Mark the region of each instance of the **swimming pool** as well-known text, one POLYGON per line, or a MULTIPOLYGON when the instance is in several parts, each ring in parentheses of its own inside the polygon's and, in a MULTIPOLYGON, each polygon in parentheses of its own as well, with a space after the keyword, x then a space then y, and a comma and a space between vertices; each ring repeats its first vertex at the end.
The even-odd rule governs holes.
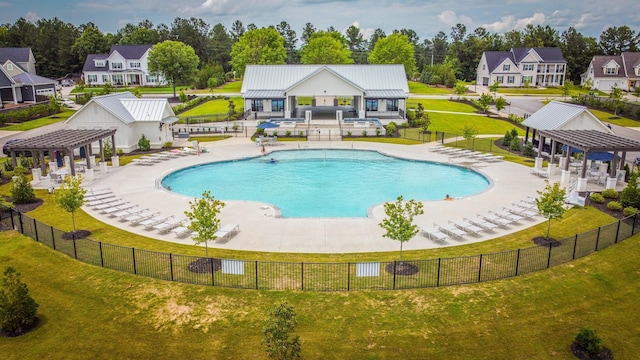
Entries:
POLYGON ((268 203, 280 208, 283 217, 294 218, 325 217, 366 217, 368 208, 377 204, 394 200, 401 195, 406 199, 425 200, 441 200, 448 194, 453 197, 464 197, 484 191, 490 184, 489 179, 474 171, 466 168, 439 163, 401 159, 384 155, 374 151, 350 150, 287 150, 270 152, 269 156, 204 164, 183 169, 170 174, 162 180, 162 185, 174 192, 194 197, 201 197, 204 190, 209 190, 217 200, 248 200, 268 203))

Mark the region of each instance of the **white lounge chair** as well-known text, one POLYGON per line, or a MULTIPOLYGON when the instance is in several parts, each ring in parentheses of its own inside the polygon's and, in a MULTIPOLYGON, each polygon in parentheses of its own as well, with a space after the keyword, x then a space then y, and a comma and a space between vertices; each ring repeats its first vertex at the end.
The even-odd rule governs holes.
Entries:
POLYGON ((148 159, 138 158, 137 159, 133 159, 132 162, 133 163, 137 165, 146 165, 148 166, 153 165, 156 163, 148 159))
POLYGON ((197 150, 187 147, 185 147, 181 150, 186 154, 191 155, 195 155, 197 154, 197 150))
POLYGON ((110 197, 112 198, 108 198, 97 200, 88 201, 84 203, 85 206, 94 207, 98 206, 99 205, 107 204, 116 202, 121 201, 121 199, 116 197, 110 197))
POLYGON ((172 218, 160 223, 153 226, 153 229, 158 231, 161 233, 167 232, 177 227, 182 225, 182 223, 186 220, 182 219, 174 219, 172 218))
POLYGON ((503 209, 508 212, 527 218, 531 218, 539 214, 529 209, 518 206, 514 204, 515 205, 513 205, 509 207, 504 207, 503 209))
POLYGON ((84 199, 86 203, 87 202, 94 201, 98 201, 107 199, 115 197, 115 194, 111 193, 105 193, 107 194, 93 195, 85 195, 84 199))
POLYGON ((174 150, 170 150, 169 152, 177 156, 186 156, 190 155, 186 152, 180 149, 172 149, 174 150))
POLYGON ((471 219, 463 218, 463 220, 471 223, 487 231, 493 231, 499 226, 482 218, 476 219, 477 220, 471 219))
POLYGON ((228 224, 218 230, 214 235, 215 238, 230 238, 232 237, 239 232, 239 225, 237 224, 228 224))
POLYGON ((437 240, 443 242, 449 239, 448 235, 435 228, 422 228, 421 230, 421 234, 431 240, 437 240))
POLYGON ((95 206, 94 207, 95 210, 102 210, 126 204, 127 202, 121 199, 114 200, 116 201, 106 203, 102 203, 95 206))
POLYGON ((121 217, 121 220, 131 222, 132 225, 135 225, 141 222, 149 219, 156 216, 159 216, 159 212, 152 212, 147 210, 140 213, 134 214, 132 215, 128 215, 121 217))
POLYGON ((117 206, 111 207, 104 209, 102 209, 102 213, 107 214, 112 214, 123 210, 127 210, 136 207, 137 205, 128 202, 117 206))
POLYGON ((500 161, 504 159, 504 156, 498 155, 494 155, 490 156, 482 157, 481 160, 484 161, 491 162, 500 161))
POLYGON ((500 226, 506 226, 512 223, 512 221, 498 216, 492 213, 490 213, 486 215, 479 215, 482 219, 500 226))
POLYGON ((143 209, 136 205, 137 206, 135 206, 131 208, 118 211, 109 214, 111 215, 109 216, 121 218, 129 215, 133 215, 144 211, 149 209, 143 209))
POLYGON ((452 236, 461 237, 467 235, 467 232, 453 225, 449 224, 447 225, 436 225, 437 228, 448 234, 452 236))
POLYGON ((491 212, 497 216, 504 218, 513 222, 518 222, 524 219, 523 217, 518 215, 514 214, 504 211, 490 211, 491 214, 491 212))
POLYGON ((182 225, 170 230, 170 232, 174 234, 178 237, 181 237, 191 233, 191 231, 188 227, 187 225, 182 225))
POLYGON ((174 217, 172 216, 166 216, 158 215, 149 218, 138 223, 136 224, 139 224, 145 227, 145 229, 149 230, 153 228, 153 227, 170 219, 174 217))
POLYGON ((484 229, 473 224, 467 221, 451 221, 450 219, 449 223, 469 233, 478 234, 478 233, 483 231, 484 229))
POLYGON ((436 146, 429 147, 428 150, 432 152, 439 152, 443 150, 449 148, 441 145, 434 145, 436 146))

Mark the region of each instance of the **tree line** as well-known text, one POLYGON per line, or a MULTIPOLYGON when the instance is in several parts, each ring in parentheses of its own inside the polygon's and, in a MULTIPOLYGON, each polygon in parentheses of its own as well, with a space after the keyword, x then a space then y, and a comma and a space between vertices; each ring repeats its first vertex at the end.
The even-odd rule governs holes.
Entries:
POLYGON ((199 69, 215 67, 225 72, 235 71, 241 76, 247 64, 336 64, 403 63, 408 77, 419 79, 421 74, 437 65, 443 66, 457 78, 469 81, 475 79, 476 67, 484 51, 505 51, 517 47, 560 47, 567 62, 567 78, 575 82, 580 82, 580 74, 586 70, 594 55, 618 55, 622 52, 637 51, 640 46, 640 35, 626 25, 609 27, 603 31, 598 39, 584 35, 572 26, 562 33, 549 26, 529 25, 523 30, 512 30, 502 34, 492 33, 481 27, 469 32, 465 25, 458 24, 449 30, 449 34, 441 31, 431 38, 422 38, 412 29, 395 29, 389 35, 378 27, 367 40, 359 28, 353 25, 341 32, 332 27, 325 30, 318 29, 308 22, 299 34, 285 21, 261 29, 252 23, 245 27, 238 19, 228 28, 219 23, 212 26, 199 18, 177 18, 169 25, 161 24, 155 25, 149 20, 127 24, 115 33, 104 33, 94 24, 90 22, 78 26, 64 22, 57 18, 38 20, 32 23, 20 17, 15 23, 0 25, 0 47, 30 47, 34 53, 39 74, 51 78, 59 78, 71 73, 80 73, 88 54, 108 53, 111 45, 156 44, 169 40, 181 42, 193 48, 199 59, 199 69))

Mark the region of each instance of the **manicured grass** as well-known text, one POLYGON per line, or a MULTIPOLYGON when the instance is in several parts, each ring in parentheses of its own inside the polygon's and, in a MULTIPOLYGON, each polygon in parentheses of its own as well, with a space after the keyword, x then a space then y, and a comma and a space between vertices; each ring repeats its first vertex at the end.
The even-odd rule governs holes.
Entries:
POLYGON ((20 273, 38 304, 39 326, 26 335, 13 339, 0 338, 4 359, 208 358, 266 359, 261 340, 261 325, 271 305, 282 300, 289 302, 298 314, 298 325, 294 332, 301 337, 303 358, 392 359, 396 358, 463 359, 574 359, 568 348, 577 331, 586 325, 593 328, 620 360, 634 358, 639 348, 637 300, 640 296, 640 279, 637 275, 637 265, 640 260, 640 237, 636 236, 600 252, 564 265, 520 277, 478 284, 411 290, 341 292, 259 291, 230 289, 172 283, 109 270, 81 263, 10 231, 0 233, 0 257, 3 266, 14 266, 20 273))
MULTIPOLYGON (((173 94, 173 86, 160 86, 158 87, 141 87, 139 88, 142 94, 173 94)), ((102 87, 86 87, 80 91, 76 86, 71 92, 72 94, 81 93, 99 93, 102 91, 102 87)), ((122 92, 131 91, 134 89, 138 89, 138 87, 119 87, 112 90, 115 92, 122 92)), ((186 93, 190 92, 190 87, 184 86, 176 86, 176 97, 182 90, 186 93)))
POLYGON ((622 116, 615 116, 608 112, 593 109, 589 109, 589 111, 602 121, 620 126, 631 127, 640 127, 640 121, 635 120, 622 116))
POLYGON ((446 111, 468 113, 477 113, 477 109, 470 105, 466 103, 454 101, 451 101, 447 99, 429 99, 413 98, 409 98, 407 102, 409 107, 413 109, 417 109, 418 103, 421 103, 427 112, 430 110, 446 111))
MULTIPOLYGON (((509 131, 515 127, 512 123, 502 120, 485 116, 454 114, 430 112, 429 117, 431 124, 428 129, 433 132, 438 131, 454 134, 458 134, 462 137, 462 131, 466 124, 475 127, 480 135, 487 134, 504 135, 507 130, 509 131)), ((524 131, 521 129, 516 127, 520 135, 524 135, 524 131)))
POLYGON ((453 93, 452 89, 436 87, 432 87, 428 85, 419 82, 409 81, 408 84, 409 88, 409 92, 412 94, 437 95, 444 95, 453 93))
POLYGON ((233 81, 235 82, 230 82, 226 83, 223 85, 214 89, 212 93, 240 93, 242 85, 242 81, 233 81))
POLYGON ((55 115, 49 116, 42 118, 29 121, 14 125, 3 127, 2 130, 17 131, 25 131, 56 123, 67 120, 71 116, 76 112, 75 110, 65 109, 62 112, 55 115))
POLYGON ((238 96, 234 96, 229 98, 229 100, 221 99, 215 99, 205 102, 198 106, 180 114, 179 117, 183 119, 189 117, 198 116, 202 116, 216 114, 227 114, 229 102, 231 99, 234 103, 237 109, 243 106, 243 102, 242 98, 238 96))

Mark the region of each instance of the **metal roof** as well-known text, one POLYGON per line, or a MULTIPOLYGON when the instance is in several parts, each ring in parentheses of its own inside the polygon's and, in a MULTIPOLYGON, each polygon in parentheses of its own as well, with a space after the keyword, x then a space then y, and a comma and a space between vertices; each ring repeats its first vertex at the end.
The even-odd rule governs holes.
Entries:
POLYGON ((333 72, 341 77, 366 91, 373 89, 396 89, 409 93, 407 80, 403 65, 395 64, 388 65, 250 65, 246 67, 241 91, 243 95, 252 90, 275 90, 284 91, 302 80, 323 69, 333 72))
POLYGON ((372 98, 387 99, 400 98, 404 98, 408 95, 402 90, 387 89, 385 90, 367 90, 365 94, 365 98, 372 98))
POLYGON ((284 91, 280 90, 248 90, 244 95, 245 98, 250 99, 270 99, 285 98, 284 91))
MULTIPOLYGON (((134 122, 138 122, 149 121, 154 122, 161 121, 168 117, 176 116, 168 103, 167 99, 142 98, 138 98, 129 92, 122 92, 93 97, 91 100, 111 113, 125 124, 130 124, 134 122)), ((85 110, 88 106, 85 106, 70 118, 65 122, 69 122, 85 110)))
POLYGON ((555 101, 552 101, 523 121, 522 125, 538 130, 555 130, 557 129, 571 127, 571 122, 578 119, 582 121, 578 126, 583 129, 600 129, 604 132, 612 132, 602 122, 589 112, 587 108, 583 106, 555 101))
POLYGON ((166 107, 169 106, 167 99, 142 99, 136 98, 134 99, 121 99, 120 102, 122 105, 132 117, 133 121, 157 121, 163 119, 166 107))
POLYGON ((595 130, 541 130, 540 135, 559 142, 566 145, 583 150, 587 152, 592 151, 640 151, 640 142, 613 134, 605 133, 595 130))
POLYGON ((116 129, 94 129, 90 130, 84 129, 64 129, 44 134, 30 138, 17 141, 6 145, 8 150, 18 152, 29 151, 62 150, 75 149, 92 143, 111 136, 118 130, 116 129))

